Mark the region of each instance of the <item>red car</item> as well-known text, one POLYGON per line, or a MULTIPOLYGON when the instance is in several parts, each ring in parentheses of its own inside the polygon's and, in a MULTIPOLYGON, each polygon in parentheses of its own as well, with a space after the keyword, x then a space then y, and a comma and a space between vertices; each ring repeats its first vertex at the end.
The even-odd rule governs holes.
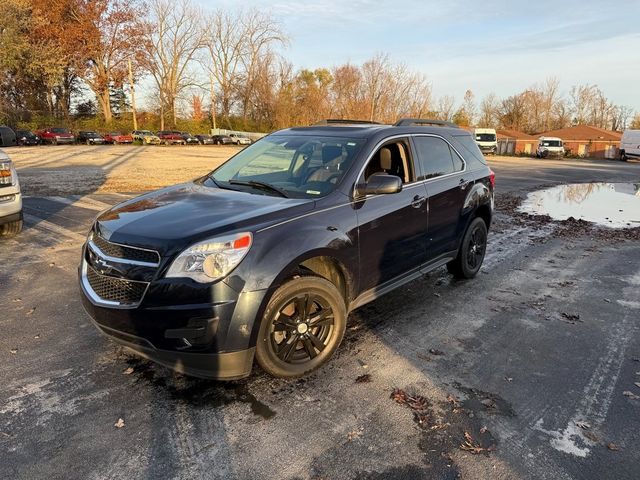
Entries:
POLYGON ((178 144, 185 145, 186 141, 179 132, 169 131, 160 131, 156 133, 160 139, 162 143, 166 145, 171 144, 178 144))
POLYGON ((75 142, 75 138, 71 131, 65 128, 57 128, 47 128, 37 131, 36 133, 41 139, 42 143, 49 143, 53 145, 62 144, 70 144, 75 142))
POLYGON ((129 144, 133 143, 133 139, 131 135, 125 134, 118 132, 112 132, 104 135, 105 143, 118 144, 129 144))

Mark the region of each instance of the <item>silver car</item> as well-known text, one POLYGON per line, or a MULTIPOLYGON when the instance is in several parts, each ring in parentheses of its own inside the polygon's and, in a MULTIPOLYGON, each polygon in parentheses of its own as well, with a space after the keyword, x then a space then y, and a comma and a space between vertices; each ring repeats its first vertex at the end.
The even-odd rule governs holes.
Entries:
POLYGON ((0 236, 8 236, 17 234, 21 231, 23 222, 22 203, 22 197, 17 174, 14 164, 4 152, 0 149, 0 236))

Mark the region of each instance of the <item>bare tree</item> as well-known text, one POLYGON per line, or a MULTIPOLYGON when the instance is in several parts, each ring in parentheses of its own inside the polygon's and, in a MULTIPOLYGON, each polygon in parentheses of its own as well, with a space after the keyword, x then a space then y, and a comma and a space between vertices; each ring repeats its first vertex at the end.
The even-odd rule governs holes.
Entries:
POLYGON ((443 95, 438 101, 437 109, 437 113, 438 119, 446 121, 451 121, 453 117, 453 110, 455 102, 455 97, 448 95, 443 95))
POLYGON ((492 128, 497 128, 499 124, 498 117, 498 99, 494 93, 490 93, 481 102, 478 122, 478 126, 492 128))
POLYGON ((160 113, 161 129, 165 129, 165 113, 170 113, 174 127, 177 121, 176 104, 181 94, 190 87, 197 86, 198 82, 194 72, 191 68, 197 53, 205 44, 204 29, 200 25, 201 14, 199 10, 191 4, 190 0, 152 0, 150 8, 153 16, 153 25, 148 34, 146 66, 153 77, 160 97, 160 113))
POLYGON ((373 121, 378 118, 378 113, 380 106, 381 100, 385 95, 389 86, 389 68, 390 64, 388 55, 381 54, 377 54, 374 58, 364 63, 361 68, 362 72, 363 86, 369 110, 368 114, 369 120, 373 121))

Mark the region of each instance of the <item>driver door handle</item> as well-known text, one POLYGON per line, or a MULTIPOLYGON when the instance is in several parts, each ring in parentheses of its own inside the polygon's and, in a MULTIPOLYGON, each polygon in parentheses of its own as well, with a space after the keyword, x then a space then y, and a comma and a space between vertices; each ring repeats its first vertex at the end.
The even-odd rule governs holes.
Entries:
POLYGON ((426 200, 426 197, 424 196, 415 195, 412 200, 411 205, 412 207, 417 209, 422 207, 422 206, 426 200))
POLYGON ((459 182, 460 187, 462 190, 466 189, 469 183, 468 181, 467 181, 463 178, 461 178, 459 182))

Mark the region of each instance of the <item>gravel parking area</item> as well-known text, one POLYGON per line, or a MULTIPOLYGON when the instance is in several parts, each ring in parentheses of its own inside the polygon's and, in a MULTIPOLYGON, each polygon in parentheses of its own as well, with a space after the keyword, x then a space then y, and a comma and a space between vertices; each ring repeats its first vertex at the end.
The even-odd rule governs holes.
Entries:
POLYGON ((351 313, 344 342, 328 366, 297 382, 273 379, 256 368, 249 379, 226 383, 190 379, 130 355, 98 334, 81 307, 77 284, 78 251, 96 213, 139 192, 199 177, 239 150, 235 147, 199 146, 189 147, 62 146, 6 150, 16 163, 25 194, 25 229, 18 237, 0 242, 0 478, 39 479, 127 478, 300 479, 639 479, 640 475, 640 240, 604 230, 525 216, 514 210, 524 194, 542 185, 604 181, 640 183, 640 164, 605 161, 551 160, 491 157, 498 193, 486 261, 477 279, 456 282, 442 268, 351 313))

